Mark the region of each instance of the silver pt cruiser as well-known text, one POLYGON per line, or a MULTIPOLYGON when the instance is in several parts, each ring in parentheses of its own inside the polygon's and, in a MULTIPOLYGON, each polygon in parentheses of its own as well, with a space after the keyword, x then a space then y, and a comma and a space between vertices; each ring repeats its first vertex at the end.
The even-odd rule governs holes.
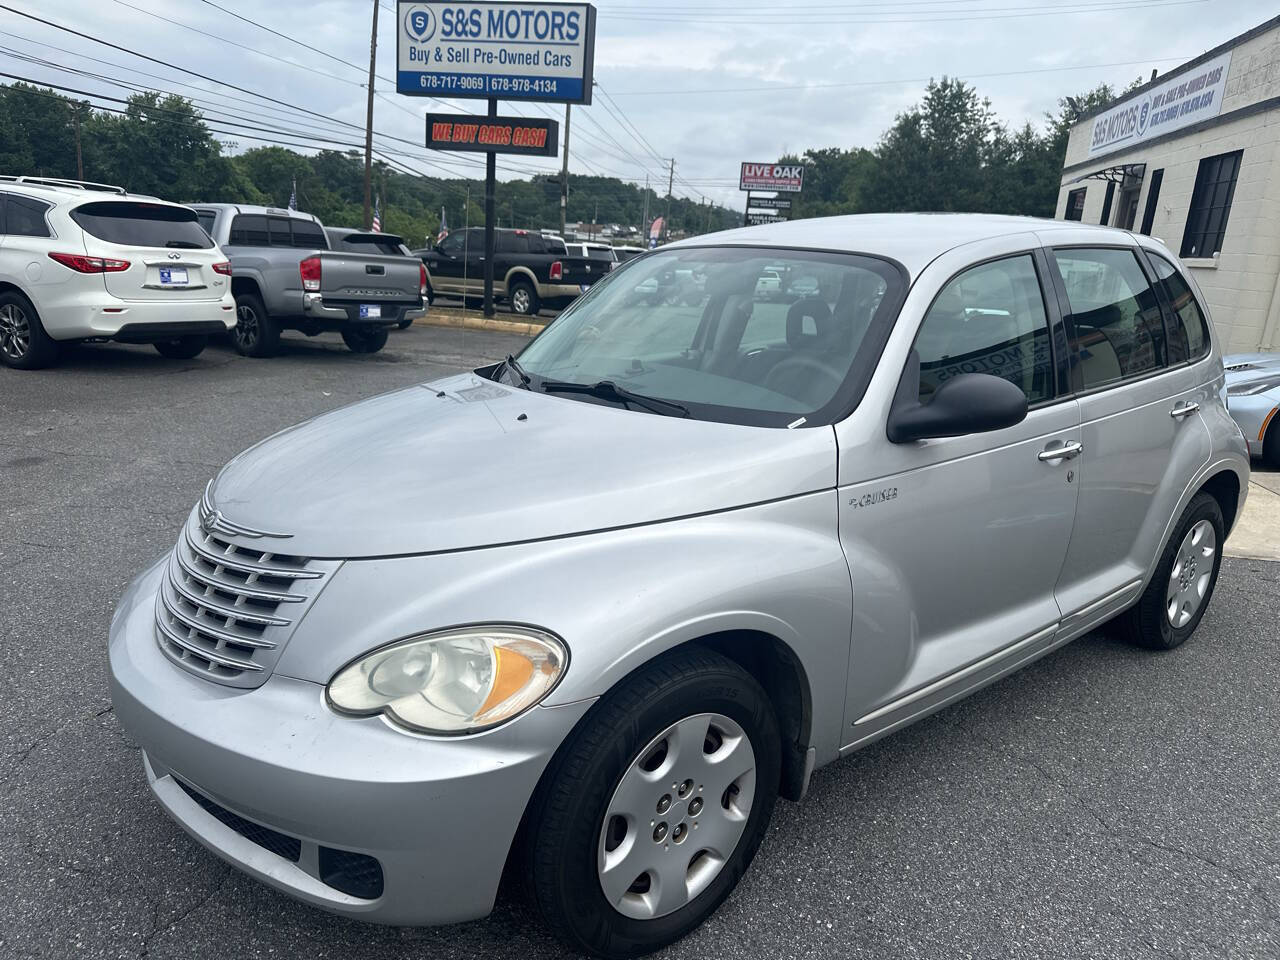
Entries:
POLYGON ((1244 502, 1248 472, 1245 441, 1225 409, 1223 367, 1202 296, 1162 243, 1116 230, 1053 221, 969 215, 900 215, 797 221, 703 237, 665 247, 620 268, 506 362, 365 401, 289 429, 238 455, 211 482, 171 551, 130 586, 114 618, 109 646, 113 699, 160 805, 191 835, 234 866, 319 908, 386 924, 440 924, 485 916, 507 865, 521 873, 545 921, 572 948, 612 958, 643 954, 688 933, 733 891, 763 838, 777 796, 799 800, 813 771, 946 705, 1104 623, 1146 648, 1174 649, 1197 628, 1212 595, 1225 539, 1244 502), (763 298, 760 277, 779 278, 763 298))

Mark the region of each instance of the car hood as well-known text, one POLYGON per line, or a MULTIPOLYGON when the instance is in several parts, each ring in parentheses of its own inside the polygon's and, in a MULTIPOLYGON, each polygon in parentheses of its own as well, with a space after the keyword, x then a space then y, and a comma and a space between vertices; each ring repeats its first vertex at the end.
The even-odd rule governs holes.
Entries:
POLYGON ((1280 354, 1256 353, 1252 354, 1241 354, 1224 357, 1225 379, 1228 386, 1256 381, 1280 378, 1280 354))
POLYGON ((255 548, 308 557, 351 558, 430 553, 523 542, 642 524, 734 508, 835 487, 836 445, 831 428, 775 429, 667 417, 509 387, 468 373, 356 403, 286 430, 243 452, 224 467, 208 491, 212 504, 231 525, 286 535, 252 541, 255 548))

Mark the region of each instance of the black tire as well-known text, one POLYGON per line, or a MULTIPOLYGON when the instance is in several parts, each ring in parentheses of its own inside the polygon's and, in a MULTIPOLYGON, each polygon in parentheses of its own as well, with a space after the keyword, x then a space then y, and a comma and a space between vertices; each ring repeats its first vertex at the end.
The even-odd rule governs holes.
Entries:
POLYGON ((541 303, 534 287, 528 282, 524 280, 517 280, 511 286, 508 292, 508 297, 512 313, 523 316, 536 316, 541 308, 541 303))
POLYGON ((341 332, 342 338, 350 350, 355 353, 368 354, 376 353, 384 347, 388 340, 389 328, 381 327, 368 329, 352 328, 348 327, 341 332))
POLYGON ((1225 527, 1221 507, 1215 498, 1207 493, 1199 493, 1192 500, 1175 526, 1150 582, 1137 603, 1117 619, 1116 623, 1124 639, 1138 646, 1156 650, 1172 650, 1186 641, 1196 629, 1211 601, 1219 571, 1225 534, 1225 527), (1192 529, 1202 522, 1210 524, 1215 539, 1209 575, 1198 604, 1187 620, 1175 626, 1171 619, 1170 608, 1178 598, 1170 596, 1171 580, 1175 575, 1175 564, 1182 563, 1177 574, 1193 584, 1203 579, 1203 569, 1197 565, 1205 562, 1201 547, 1195 548, 1197 564, 1188 564, 1184 555, 1184 543, 1192 529))
POLYGON ((204 335, 191 335, 180 337, 171 341, 158 342, 153 344, 156 351, 166 358, 175 359, 191 359, 199 355, 207 346, 209 338, 204 335))
MULTIPOLYGON (((730 894, 749 865, 766 830, 777 797, 780 766, 780 745, 776 719, 767 695, 753 677, 728 658, 701 648, 685 648, 648 664, 600 701, 560 748, 535 792, 527 817, 523 852, 533 899, 551 930, 570 948, 605 958, 630 958, 650 952, 679 939, 701 924, 730 894), (755 788, 745 827, 719 871, 694 898, 672 912, 648 920, 625 916, 606 899, 596 859, 616 818, 604 822, 618 785, 656 738, 679 720, 705 713, 723 715, 740 726, 754 751, 755 788)), ((655 856, 687 855, 693 865, 700 859, 695 829, 687 826, 683 835, 692 842, 687 847, 667 848, 655 856)), ((691 800, 675 800, 666 816, 688 825, 696 815, 691 800)), ((649 821, 643 820, 632 843, 660 843, 649 821)), ((738 801, 727 790, 706 804, 738 801)), ((672 823, 668 839, 675 841, 677 827, 672 823)), ((719 811, 703 808, 703 817, 719 811)))
POLYGON ((260 297, 251 293, 242 293, 235 296, 237 324, 232 333, 233 341, 238 352, 245 356, 261 358, 273 356, 278 351, 281 328, 278 322, 269 316, 260 297))
POLYGON ((1273 416, 1264 438, 1264 442, 1262 459, 1265 465, 1272 469, 1280 469, 1280 417, 1273 416))
POLYGON ((32 370, 49 366, 57 360, 59 349, 58 343, 49 337, 35 308, 25 296, 15 291, 0 292, 0 363, 15 369, 32 370))
POLYGON ((398 322, 397 329, 404 330, 410 327, 414 322, 412 317, 407 317, 398 322))

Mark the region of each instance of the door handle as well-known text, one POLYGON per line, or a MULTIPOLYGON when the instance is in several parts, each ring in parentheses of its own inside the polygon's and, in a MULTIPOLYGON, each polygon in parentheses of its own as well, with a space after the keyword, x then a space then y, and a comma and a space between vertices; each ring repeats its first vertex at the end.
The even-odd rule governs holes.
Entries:
POLYGON ((1046 448, 1038 454, 1038 459, 1043 462, 1051 462, 1072 459, 1080 455, 1083 450, 1083 446, 1080 442, 1071 441, 1059 446, 1046 448))
POLYGON ((1178 405, 1170 411, 1170 416, 1177 420, 1183 419, 1195 413, 1199 410, 1199 404, 1194 402, 1186 402, 1178 405))

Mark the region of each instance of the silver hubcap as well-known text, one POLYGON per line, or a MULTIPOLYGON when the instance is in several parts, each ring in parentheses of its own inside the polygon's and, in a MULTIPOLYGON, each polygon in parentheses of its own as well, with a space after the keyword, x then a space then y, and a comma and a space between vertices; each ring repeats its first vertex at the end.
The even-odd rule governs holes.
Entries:
POLYGON ((256 313, 252 308, 245 306, 237 306, 236 338, 243 344, 250 345, 257 339, 258 331, 258 319, 256 313))
POLYGON ((528 292, 522 288, 514 292, 512 299, 512 304, 515 312, 522 314, 528 313, 530 306, 530 298, 528 292))
POLYGON ((598 874, 605 897, 621 914, 638 919, 653 919, 676 911, 698 896, 714 880, 739 843, 749 817, 755 790, 755 756, 749 739, 738 723, 720 714, 699 714, 674 723, 640 752, 623 775, 607 808, 598 843, 598 874))
POLYGON ((0 351, 13 360, 19 360, 26 355, 30 345, 30 325, 24 311, 13 303, 0 307, 0 351))
POLYGON ((1176 554, 1169 581, 1166 600, 1166 610, 1170 624, 1175 628, 1180 628, 1192 619, 1202 604, 1207 593, 1214 567, 1216 548, 1216 534, 1211 521, 1203 520, 1195 524, 1185 536, 1176 554))

